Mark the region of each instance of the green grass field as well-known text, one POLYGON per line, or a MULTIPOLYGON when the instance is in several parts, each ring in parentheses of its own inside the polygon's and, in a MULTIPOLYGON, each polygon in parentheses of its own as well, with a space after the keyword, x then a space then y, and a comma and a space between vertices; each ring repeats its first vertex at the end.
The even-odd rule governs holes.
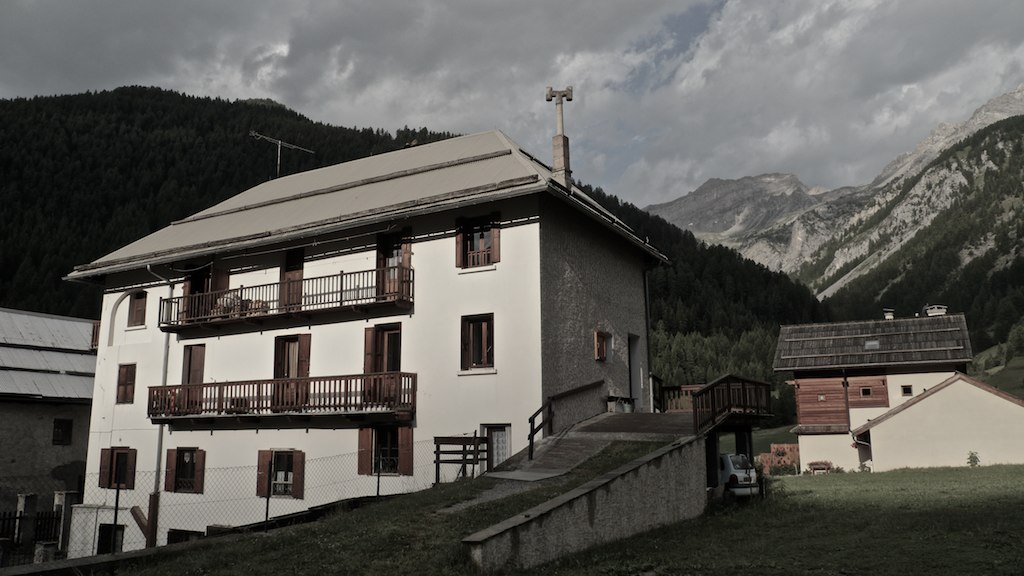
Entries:
MULTIPOLYGON (((714 507, 701 518, 662 528, 531 570, 508 574, 599 575, 739 574, 778 575, 807 574, 817 575, 1020 574, 1024 563, 1020 535, 1024 533, 1024 466, 993 466, 977 468, 906 470, 883 473, 786 477, 775 480, 769 499, 714 507)), ((588 463, 557 486, 552 485, 453 513, 444 513, 444 509, 493 485, 488 478, 456 483, 337 514, 319 522, 231 540, 208 540, 186 553, 144 565, 124 567, 117 573, 151 575, 403 574, 476 575, 460 542, 462 537, 523 510, 647 450, 649 446, 617 446, 588 463)))

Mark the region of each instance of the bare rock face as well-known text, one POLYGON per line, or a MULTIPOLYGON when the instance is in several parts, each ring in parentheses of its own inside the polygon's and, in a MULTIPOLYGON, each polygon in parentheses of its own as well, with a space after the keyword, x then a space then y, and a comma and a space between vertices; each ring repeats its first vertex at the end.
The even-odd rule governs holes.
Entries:
POLYGON ((945 150, 985 127, 1011 116, 1024 115, 1024 89, 1024 85, 995 98, 977 109, 967 121, 959 124, 941 124, 912 151, 898 156, 868 185, 841 188, 824 192, 808 189, 796 176, 788 174, 768 174, 731 180, 711 179, 688 195, 666 203, 649 206, 648 211, 692 232, 700 239, 733 247, 745 256, 770 268, 797 276, 826 296, 878 264, 931 222, 935 214, 949 207, 954 189, 963 184, 955 174, 943 169, 924 178, 907 193, 903 193, 903 182, 917 175, 945 150), (846 270, 857 261, 856 269, 846 270))

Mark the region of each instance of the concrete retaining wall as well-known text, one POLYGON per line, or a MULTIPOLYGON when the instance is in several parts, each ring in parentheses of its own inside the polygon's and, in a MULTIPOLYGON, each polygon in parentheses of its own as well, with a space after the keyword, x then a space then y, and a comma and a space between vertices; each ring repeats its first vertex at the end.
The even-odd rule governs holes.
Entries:
POLYGON ((574 552, 621 539, 668 524, 699 516, 704 511, 706 502, 704 441, 698 438, 687 442, 680 441, 631 462, 580 487, 464 539, 475 565, 486 571, 515 567, 525 568, 535 566, 574 552))

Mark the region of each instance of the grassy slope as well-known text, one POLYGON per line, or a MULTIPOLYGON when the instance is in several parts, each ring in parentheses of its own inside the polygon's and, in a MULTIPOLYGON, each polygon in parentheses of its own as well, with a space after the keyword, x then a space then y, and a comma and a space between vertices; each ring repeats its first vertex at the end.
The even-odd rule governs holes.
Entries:
MULTIPOLYGON (((838 574, 906 575, 911 574, 1019 574, 1024 562, 1024 548, 1019 546, 1019 534, 1024 533, 1024 491, 1020 489, 1024 466, 992 466, 977 468, 906 470, 885 473, 787 477, 777 480, 769 500, 713 509, 704 517, 663 528, 525 572, 562 575, 691 574, 827 575, 838 574)), ((241 542, 209 541, 200 549, 158 564, 124 568, 122 574, 164 575, 265 574, 475 574, 459 541, 462 537, 548 498, 558 488, 550 487, 450 514, 437 512, 490 486, 489 479, 451 484, 330 517, 322 522, 245 538, 241 542)), ((620 446, 589 463, 565 483, 572 485, 647 450, 648 446, 620 446)))
POLYGON ((629 539, 599 551, 574 556, 545 567, 542 573, 562 575, 689 574, 827 575, 836 574, 908 575, 913 574, 1019 574, 1024 562, 1024 550, 1019 545, 1019 535, 1024 529, 1024 494, 1019 487, 1024 466, 994 466, 978 468, 906 470, 884 473, 786 477, 777 482, 771 499, 745 506, 719 509, 704 517, 629 539))

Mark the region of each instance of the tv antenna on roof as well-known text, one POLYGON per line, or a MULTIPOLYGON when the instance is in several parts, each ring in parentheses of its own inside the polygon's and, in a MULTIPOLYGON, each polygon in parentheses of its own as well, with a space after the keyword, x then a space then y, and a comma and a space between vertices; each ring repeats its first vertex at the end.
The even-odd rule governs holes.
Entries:
POLYGON ((314 151, 270 137, 261 134, 253 130, 249 131, 250 136, 258 140, 265 140, 277 145, 277 177, 280 177, 281 155, 281 148, 284 147, 297 150, 311 154, 315 154, 314 151))

